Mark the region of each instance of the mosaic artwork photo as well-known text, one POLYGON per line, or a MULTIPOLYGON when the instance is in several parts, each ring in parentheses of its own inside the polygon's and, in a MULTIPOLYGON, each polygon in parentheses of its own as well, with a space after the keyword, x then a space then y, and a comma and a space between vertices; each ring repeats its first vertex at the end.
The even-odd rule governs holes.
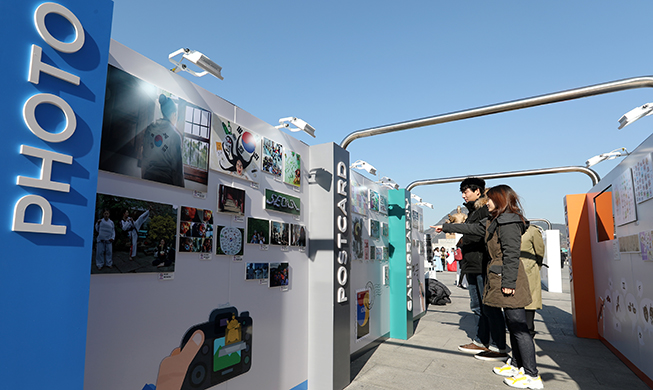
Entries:
POLYGON ((242 256, 244 253, 244 234, 245 232, 243 228, 233 227, 218 226, 216 233, 216 255, 242 256))

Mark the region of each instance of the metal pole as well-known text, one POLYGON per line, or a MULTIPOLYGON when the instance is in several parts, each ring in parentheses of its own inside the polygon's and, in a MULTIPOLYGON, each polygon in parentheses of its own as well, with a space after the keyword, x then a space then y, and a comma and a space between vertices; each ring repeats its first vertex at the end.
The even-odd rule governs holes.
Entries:
POLYGON ((350 143, 357 139, 404 130, 488 115, 558 102, 631 89, 646 87, 653 87, 653 76, 641 76, 573 89, 512 101, 434 116, 356 131, 346 136, 341 142, 340 146, 346 150, 350 143))
POLYGON ((548 230, 552 230, 552 224, 549 220, 545 219, 532 219, 528 218, 529 222, 543 222, 547 224, 548 228, 548 230))
POLYGON ((561 167, 537 169, 518 171, 498 173, 475 175, 471 175, 456 177, 433 179, 427 179, 414 181, 408 185, 406 189, 410 191, 417 186, 439 184, 460 182, 469 177, 475 177, 485 179, 491 179, 517 177, 539 175, 560 173, 575 172, 583 173, 589 176, 594 186, 600 181, 600 176, 593 170, 589 168, 580 166, 567 166, 565 167, 561 167))

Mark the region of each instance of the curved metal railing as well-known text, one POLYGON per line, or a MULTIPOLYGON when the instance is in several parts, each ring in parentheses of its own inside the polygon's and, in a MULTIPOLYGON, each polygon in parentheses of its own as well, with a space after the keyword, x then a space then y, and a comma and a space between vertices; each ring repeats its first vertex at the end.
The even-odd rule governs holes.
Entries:
POLYGON ((486 106, 443 114, 419 119, 356 131, 349 134, 342 140, 340 146, 345 149, 355 140, 376 135, 460 120, 483 116, 542 105, 620 91, 646 87, 653 87, 653 76, 643 76, 614 81, 558 92, 486 106))

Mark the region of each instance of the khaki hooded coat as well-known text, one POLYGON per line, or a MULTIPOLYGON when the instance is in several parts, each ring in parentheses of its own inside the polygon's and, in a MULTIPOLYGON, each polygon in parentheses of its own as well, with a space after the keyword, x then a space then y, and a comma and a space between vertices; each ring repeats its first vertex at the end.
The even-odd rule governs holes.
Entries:
POLYGON ((488 265, 483 301, 485 305, 502 308, 524 308, 532 302, 528 280, 524 266, 520 259, 521 238, 523 233, 527 230, 529 223, 522 221, 517 214, 506 212, 487 222, 485 241, 491 259, 488 265), (504 295, 501 288, 508 288, 515 289, 514 295, 504 295))

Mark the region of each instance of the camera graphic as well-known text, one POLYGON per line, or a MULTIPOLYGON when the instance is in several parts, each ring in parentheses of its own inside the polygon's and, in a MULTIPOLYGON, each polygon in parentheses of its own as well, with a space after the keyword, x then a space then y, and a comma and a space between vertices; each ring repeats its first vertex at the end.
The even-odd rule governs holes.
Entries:
POLYGON ((200 330, 205 334, 204 342, 196 356, 190 364, 182 385, 182 390, 203 390, 233 378, 246 372, 251 368, 252 340, 252 321, 247 310, 238 315, 238 309, 232 307, 212 310, 208 322, 197 325, 188 330, 182 339, 181 348, 185 346, 195 331, 200 330))

